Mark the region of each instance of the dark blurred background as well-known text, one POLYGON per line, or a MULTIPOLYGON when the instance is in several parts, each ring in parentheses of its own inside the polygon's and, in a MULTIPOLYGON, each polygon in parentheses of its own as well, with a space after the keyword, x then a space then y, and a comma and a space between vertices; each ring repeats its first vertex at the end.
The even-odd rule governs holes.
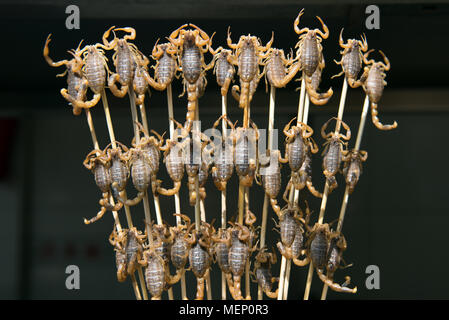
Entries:
MULTIPOLYGON (((2 227, 1 234, 0 299, 134 299, 130 283, 117 283, 114 253, 107 239, 114 225, 110 213, 97 223, 86 226, 81 218, 96 215, 100 195, 91 173, 81 165, 92 145, 84 115, 76 117, 58 91, 66 85, 65 78, 55 78, 65 68, 50 68, 41 55, 47 34, 53 34, 50 46, 51 57, 55 60, 68 58, 67 50, 76 47, 82 38, 85 44, 100 42, 103 32, 113 25, 134 27, 138 32, 134 43, 148 56, 156 40, 165 37, 182 24, 192 22, 211 35, 215 30, 214 46, 225 45, 227 27, 231 25, 232 39, 236 42, 241 34, 255 34, 266 44, 274 30, 275 38, 273 46, 288 51, 298 41, 292 23, 302 7, 306 8, 299 27, 321 27, 314 16, 319 15, 330 29, 330 36, 323 44, 326 62, 321 89, 334 88, 334 96, 324 108, 311 105, 309 122, 316 132, 327 119, 336 115, 343 78, 329 79, 341 69, 332 60, 340 60, 338 37, 341 28, 345 27, 344 38, 355 38, 365 32, 370 48, 382 49, 391 61, 392 69, 387 74, 387 86, 379 106, 381 121, 386 124, 398 121, 398 129, 387 132, 378 131, 368 118, 362 144, 369 154, 361 180, 350 198, 343 231, 349 244, 344 259, 354 267, 338 271, 335 279, 341 283, 347 274, 359 288, 357 295, 339 294, 329 290, 328 299, 449 299, 444 268, 449 262, 446 248, 449 241, 449 204, 447 200, 449 119, 449 66, 447 62, 449 11, 448 1, 438 1, 432 4, 409 1, 367 3, 363 1, 312 1, 274 0, 240 1, 140 1, 132 0, 110 1, 1 1, 0 8, 0 27, 4 34, 0 52, 1 69, 0 86, 0 195, 2 227), (80 30, 65 29, 65 7, 77 3, 81 14, 80 30), (65 286, 67 265, 78 265, 81 273, 81 289, 68 291, 65 286), (367 30, 365 7, 376 3, 380 9, 380 30, 367 30), (377 265, 380 270, 380 290, 368 290, 365 286, 367 265, 377 265)), ((128 98, 118 99, 108 93, 115 133, 118 140, 129 145, 133 133, 128 98)), ((281 129, 297 113, 297 82, 292 82, 284 89, 277 90, 275 128, 281 129)), ((221 112, 221 99, 211 71, 205 96, 199 102, 202 127, 209 128, 221 112)), ((166 95, 153 90, 151 99, 145 98, 150 127, 161 133, 168 129, 166 95)), ((350 125, 355 140, 364 96, 361 88, 348 90, 344 121, 350 125)), ((261 129, 267 127, 269 97, 262 79, 252 104, 251 116, 261 129)), ((307 269, 292 265, 289 299, 302 299, 307 269)), ((340 187, 330 195, 324 221, 330 222, 338 218, 345 181, 338 176, 340 187)), ((220 195, 210 180, 207 186, 206 208, 208 221, 220 217, 220 195)), ((100 104, 92 112, 101 148, 109 142, 102 108, 100 104)), ((179 80, 173 86, 176 120, 184 121, 186 109, 186 97, 176 98, 183 91, 179 80)), ((228 185, 228 217, 237 211, 237 176, 228 185)), ((263 193, 261 187, 256 185, 251 189, 250 204, 253 211, 261 216, 263 193)), ((320 155, 316 154, 313 164, 315 186, 321 191, 324 186, 320 155)), ((173 225, 174 200, 161 198, 163 218, 173 225)), ((213 298, 220 298, 220 272, 215 265, 212 274, 213 298)), ((242 118, 242 112, 230 95, 228 113, 234 121, 242 118)), ((132 208, 133 221, 143 230, 143 209, 141 204, 132 208)), ((320 202, 306 192, 300 196, 307 199, 314 211, 313 222, 317 219, 320 202)), ((269 210, 268 242, 271 247, 278 239, 269 210)), ((183 186, 181 207, 184 214, 194 215, 183 186)), ((310 298, 318 299, 323 285, 315 275, 310 298)), ((194 298, 195 279, 192 272, 187 272, 188 296, 194 298)), ((283 167, 283 185, 288 181, 288 166, 283 167)), ((159 177, 168 183, 168 177, 162 165, 159 177)), ((178 284, 174 288, 175 297, 179 297, 180 290, 178 284)), ((319 144, 324 143, 318 133, 314 135, 319 144)), ((277 276, 280 262, 272 270, 277 276)), ((125 225, 125 217, 121 211, 120 218, 125 225)), ((278 144, 283 148, 282 133, 278 144)), ((134 195, 135 191, 130 188, 127 194, 134 195)))

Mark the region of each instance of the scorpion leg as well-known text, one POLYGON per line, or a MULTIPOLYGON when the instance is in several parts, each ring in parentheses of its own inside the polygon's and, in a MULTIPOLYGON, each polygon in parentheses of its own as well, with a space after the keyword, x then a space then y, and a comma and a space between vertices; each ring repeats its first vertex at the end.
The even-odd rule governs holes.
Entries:
POLYGON ((104 45, 110 49, 112 49, 117 45, 118 39, 114 32, 114 38, 112 42, 111 43, 106 39, 109 37, 111 30, 112 30, 116 27, 114 26, 112 26, 103 34, 102 39, 104 45))
POLYGON ((342 28, 339 35, 339 44, 342 48, 346 49, 350 49, 350 47, 351 47, 349 43, 347 44, 344 43, 343 36, 342 37, 344 28, 342 28))
POLYGON ((122 28, 116 28, 113 30, 118 31, 123 31, 129 33, 128 35, 125 35, 123 39, 128 40, 134 40, 136 36, 136 30, 134 28, 128 27, 124 27, 122 28))
POLYGON ((234 50, 238 48, 238 44, 233 44, 230 36, 231 34, 230 30, 230 26, 228 27, 227 36, 227 44, 230 48, 234 49, 234 50))
POLYGON ((372 102, 371 105, 371 109, 372 121, 377 128, 381 130, 391 130, 396 128, 397 127, 397 123, 395 120, 394 123, 391 125, 384 125, 382 124, 377 116, 378 114, 377 108, 377 104, 372 102))

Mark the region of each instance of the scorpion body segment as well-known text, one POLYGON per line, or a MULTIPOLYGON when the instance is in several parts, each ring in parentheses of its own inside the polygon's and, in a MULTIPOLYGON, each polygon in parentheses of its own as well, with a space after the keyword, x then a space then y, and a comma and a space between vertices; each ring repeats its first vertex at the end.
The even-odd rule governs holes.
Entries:
POLYGON ((166 285, 165 280, 165 275, 166 277, 164 262, 162 258, 154 252, 150 252, 145 251, 145 255, 147 262, 147 267, 145 271, 145 275, 146 283, 148 289, 151 295, 153 300, 159 300, 166 285))
POLYGON ((127 241, 125 249, 127 262, 127 274, 133 274, 138 266, 138 261, 142 259, 143 249, 143 240, 146 236, 140 234, 135 227, 128 229, 127 232, 127 241))
POLYGON ((83 52, 84 59, 83 57, 84 62, 83 71, 86 78, 89 86, 92 91, 97 95, 101 95, 101 93, 104 89, 106 84, 106 74, 109 70, 107 64, 107 59, 104 54, 104 52, 101 48, 108 49, 100 44, 99 44, 91 45, 84 48, 76 53, 79 57, 83 52))
POLYGON ((291 58, 287 59, 284 54, 284 51, 281 49, 276 49, 272 48, 269 50, 270 54, 267 59, 265 68, 266 76, 270 84, 278 88, 284 87, 290 82, 300 69, 300 62, 293 63, 294 60, 291 58))
POLYGON ((156 62, 156 66, 154 66, 154 79, 150 77, 148 73, 145 76, 147 83, 157 90, 161 91, 166 89, 171 83, 176 76, 176 72, 178 68, 176 57, 176 49, 170 42, 157 45, 157 41, 152 52, 152 57, 156 62))

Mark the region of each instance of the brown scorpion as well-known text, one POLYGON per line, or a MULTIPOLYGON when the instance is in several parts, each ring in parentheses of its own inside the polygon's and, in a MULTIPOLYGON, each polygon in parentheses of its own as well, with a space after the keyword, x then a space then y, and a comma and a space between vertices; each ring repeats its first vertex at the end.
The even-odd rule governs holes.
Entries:
POLYGON ((351 132, 349 126, 341 120, 335 117, 333 117, 324 124, 321 129, 321 134, 323 138, 327 140, 324 144, 325 148, 322 153, 323 157, 322 167, 323 171, 329 185, 329 191, 334 190, 338 185, 335 176, 340 170, 340 167, 343 155, 346 154, 346 150, 343 149, 343 145, 347 145, 347 143, 341 140, 349 140, 351 136, 351 132), (332 120, 336 120, 337 122, 341 122, 341 124, 346 131, 345 135, 333 131, 326 134, 325 131, 328 125, 332 120))
POLYGON ((87 224, 93 223, 101 218, 107 210, 113 211, 117 211, 121 209, 122 205, 119 201, 116 205, 110 205, 109 199, 111 196, 111 187, 112 179, 110 170, 111 164, 106 155, 105 151, 98 150, 94 149, 87 155, 83 163, 84 166, 94 174, 95 182, 102 192, 102 198, 100 201, 101 209, 94 218, 90 219, 91 220, 84 219, 84 223, 87 224))
POLYGON ((301 65, 300 62, 296 62, 292 57, 285 57, 284 51, 281 49, 270 48, 269 55, 264 63, 265 64, 265 68, 264 72, 270 84, 277 88, 281 88, 286 86, 295 76, 300 69, 301 65))
POLYGON ((213 73, 216 74, 216 79, 217 83, 221 88, 221 95, 226 96, 231 82, 233 79, 235 73, 235 69, 232 63, 232 54, 231 50, 224 49, 220 47, 216 51, 214 57, 215 65, 213 73))
POLYGON ((274 283, 280 280, 279 278, 273 277, 271 271, 271 266, 277 262, 277 260, 275 252, 266 252, 266 246, 265 248, 260 249, 258 253, 255 257, 254 271, 252 273, 253 276, 255 276, 256 281, 266 295, 270 298, 274 299, 278 297, 278 292, 279 288, 276 289, 276 291, 272 291, 274 283))
POLYGON ((352 289, 347 287, 350 282, 350 277, 346 277, 346 282, 340 285, 332 281, 333 274, 340 265, 341 258, 344 250, 346 250, 346 242, 343 235, 339 232, 333 232, 330 228, 329 224, 324 224, 316 223, 312 229, 306 224, 307 231, 306 254, 307 258, 312 264, 321 280, 333 290, 338 292, 355 293, 357 292, 357 287, 352 289), (328 270, 328 276, 324 275, 324 270, 328 270))
POLYGON ((70 60, 62 60, 55 63, 49 56, 49 44, 51 40, 51 34, 49 34, 44 46, 43 55, 48 64, 53 67, 58 67, 64 65, 66 66, 66 70, 63 74, 58 74, 57 77, 61 77, 67 74, 67 89, 63 88, 60 92, 63 97, 73 106, 73 115, 80 115, 82 109, 87 109, 96 105, 100 99, 99 95, 93 97, 91 101, 87 101, 86 97, 88 86, 88 82, 82 71, 83 63, 82 59, 74 53, 79 51, 82 41, 80 43, 75 51, 67 51, 75 57, 70 60))
POLYGON ((325 67, 325 63, 322 51, 321 41, 328 38, 329 34, 329 30, 320 17, 316 16, 322 25, 324 33, 318 29, 311 30, 308 28, 299 29, 298 27, 300 19, 304 12, 303 8, 298 15, 294 22, 294 30, 299 35, 299 40, 295 46, 300 63, 301 71, 302 69, 307 92, 311 101, 316 105, 322 105, 326 103, 334 93, 331 87, 326 93, 318 93, 315 88, 311 85, 311 78, 318 67, 321 71, 325 67))
POLYGON ((156 61, 156 65, 151 67, 154 68, 154 79, 147 73, 145 74, 145 78, 148 84, 152 86, 155 89, 161 91, 165 90, 171 83, 175 77, 179 77, 176 74, 178 68, 176 54, 177 52, 176 47, 169 42, 168 43, 158 44, 159 39, 155 43, 152 53, 151 57, 156 61))
POLYGON ((334 60, 336 64, 342 65, 342 71, 338 74, 331 77, 332 78, 339 77, 344 73, 349 85, 353 88, 359 87, 363 83, 359 80, 356 80, 359 74, 362 67, 363 52, 366 52, 368 49, 368 45, 365 36, 361 36, 362 41, 354 39, 348 39, 346 44, 344 43, 342 35, 343 33, 343 28, 340 33, 339 40, 339 44, 344 50, 339 53, 343 56, 340 61, 334 60))
POLYGON ((287 193, 292 183, 297 190, 302 190, 306 185, 312 194, 317 197, 322 197, 322 194, 315 189, 311 180, 311 173, 305 171, 310 165, 311 157, 311 153, 318 153, 318 147, 312 137, 313 133, 313 128, 302 122, 297 122, 295 126, 290 124, 297 118, 295 117, 284 127, 283 132, 286 137, 285 143, 286 145, 285 158, 278 158, 283 163, 289 162, 292 178, 287 187, 286 190, 287 193))
POLYGON ((134 78, 134 74, 137 63, 136 57, 139 53, 137 47, 133 44, 128 42, 128 40, 134 40, 136 36, 136 30, 130 27, 120 28, 113 26, 104 33, 102 38, 104 46, 111 50, 115 51, 112 57, 114 65, 116 69, 116 73, 114 73, 109 77, 108 86, 113 94, 118 97, 124 97, 132 87, 134 78), (129 33, 122 38, 117 38, 114 31, 123 31, 129 33), (110 36, 111 29, 114 33, 114 38, 111 43, 106 39, 110 36), (120 83, 121 87, 119 90, 117 87, 116 82, 120 83))
POLYGON ((372 121, 377 128, 381 130, 391 130, 397 128, 397 121, 390 125, 383 125, 377 117, 378 113, 377 109, 377 105, 382 95, 384 87, 387 83, 384 79, 386 75, 384 71, 390 71, 390 63, 388 59, 383 52, 379 50, 384 60, 385 64, 382 62, 375 62, 374 59, 367 60, 368 56, 374 49, 370 49, 363 57, 364 63, 366 64, 365 68, 360 80, 363 84, 363 88, 368 96, 371 104, 371 109, 372 121))
POLYGON ((186 123, 190 129, 192 121, 194 121, 198 103, 198 80, 203 77, 205 72, 213 67, 213 61, 208 65, 205 64, 203 54, 211 50, 211 38, 202 30, 193 24, 184 24, 184 25, 175 30, 167 39, 177 48, 178 62, 179 65, 178 70, 182 72, 185 87, 187 88, 188 110, 186 117, 186 123), (188 26, 193 27, 193 29, 184 29, 188 26))
POLYGON ((344 177, 345 175, 345 180, 347 185, 349 189, 349 195, 353 192, 355 187, 359 180, 362 173, 362 162, 365 162, 367 160, 368 154, 366 151, 353 149, 348 152, 344 154, 342 159, 344 163, 343 172, 344 177))
POLYGON ((251 96, 250 93, 250 84, 255 79, 259 80, 261 76, 260 74, 259 65, 263 65, 263 59, 267 58, 270 53, 269 50, 270 49, 274 39, 274 33, 271 39, 265 46, 262 46, 258 38, 249 34, 246 36, 241 36, 237 44, 232 43, 230 29, 228 28, 227 45, 235 51, 230 60, 234 66, 238 66, 238 73, 240 80, 240 87, 239 104, 240 108, 246 109, 249 104, 251 96))

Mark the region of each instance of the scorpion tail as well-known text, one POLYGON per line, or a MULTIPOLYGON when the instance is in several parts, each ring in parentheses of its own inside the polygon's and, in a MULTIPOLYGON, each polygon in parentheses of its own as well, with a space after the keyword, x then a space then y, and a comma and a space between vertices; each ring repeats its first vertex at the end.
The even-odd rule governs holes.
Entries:
POLYGON ((188 103, 188 111, 186 116, 186 120, 189 121, 194 121, 196 116, 197 104, 197 98, 198 100, 197 93, 197 89, 195 85, 189 84, 187 85, 188 103))
POLYGON ((241 85, 241 90, 239 102, 239 107, 243 109, 247 107, 249 102, 249 96, 250 92, 249 91, 250 83, 248 82, 242 82, 241 85))
POLYGON ((313 195, 318 198, 322 198, 323 196, 323 194, 316 190, 311 181, 307 181, 307 183, 306 183, 309 190, 312 194, 313 195))
POLYGON ((326 104, 333 94, 333 92, 332 88, 328 88, 330 89, 325 93, 319 93, 314 89, 309 81, 306 81, 306 89, 309 96, 311 102, 316 105, 322 105, 326 104))
POLYGON ((333 290, 338 292, 351 293, 356 293, 357 291, 357 287, 354 287, 353 289, 346 287, 348 281, 346 281, 343 285, 339 285, 339 284, 333 282, 332 278, 329 278, 325 275, 324 275, 322 271, 318 270, 317 271, 318 275, 321 281, 327 285, 333 290))
POLYGON ((391 125, 384 125, 382 124, 377 116, 378 114, 377 108, 377 104, 372 102, 371 103, 371 110, 372 120, 374 124, 378 129, 383 130, 391 130, 396 128, 397 127, 397 123, 395 120, 394 123, 391 125))

